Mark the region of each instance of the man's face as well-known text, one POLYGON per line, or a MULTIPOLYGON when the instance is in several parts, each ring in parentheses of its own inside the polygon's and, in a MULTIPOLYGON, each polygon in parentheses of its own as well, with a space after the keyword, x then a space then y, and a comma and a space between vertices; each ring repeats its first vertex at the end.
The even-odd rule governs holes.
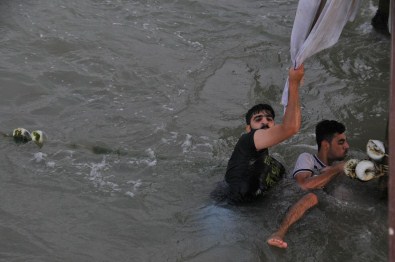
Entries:
POLYGON ((346 136, 344 133, 340 134, 336 133, 331 142, 329 148, 328 158, 334 160, 342 160, 346 157, 349 147, 349 145, 347 141, 346 136))
POLYGON ((265 110, 253 115, 251 119, 250 124, 251 129, 266 129, 274 126, 275 124, 274 119, 271 113, 265 110))

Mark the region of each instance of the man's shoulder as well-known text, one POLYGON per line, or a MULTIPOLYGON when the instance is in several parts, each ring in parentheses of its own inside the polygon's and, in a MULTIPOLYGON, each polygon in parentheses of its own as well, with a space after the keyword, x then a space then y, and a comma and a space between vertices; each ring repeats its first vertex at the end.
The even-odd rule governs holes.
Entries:
POLYGON ((308 172, 312 173, 314 168, 315 159, 313 154, 306 152, 300 154, 295 164, 295 166, 292 175, 294 177, 299 173, 304 172, 308 172))
POLYGON ((301 153, 298 157, 297 161, 301 161, 310 160, 314 159, 314 155, 310 153, 306 152, 302 152, 304 153, 301 153))
POLYGON ((254 136, 254 133, 258 130, 252 129, 251 131, 242 133, 241 136, 242 137, 254 136))
POLYGON ((241 134, 241 135, 238 141, 238 144, 247 145, 249 145, 254 144, 254 140, 253 139, 255 131, 256 130, 252 130, 252 131, 245 133, 241 134))

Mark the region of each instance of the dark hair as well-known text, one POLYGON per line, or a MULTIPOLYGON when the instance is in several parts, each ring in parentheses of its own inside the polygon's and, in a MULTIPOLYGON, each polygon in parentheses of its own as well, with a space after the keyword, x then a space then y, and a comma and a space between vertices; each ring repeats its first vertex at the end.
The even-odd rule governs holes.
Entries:
POLYGON ((336 133, 340 134, 344 133, 346 129, 344 125, 334 120, 323 120, 317 124, 316 127, 316 141, 318 146, 318 150, 320 150, 321 146, 321 142, 324 140, 331 142, 336 133))
POLYGON ((250 125, 250 123, 252 116, 263 111, 269 111, 272 116, 274 120, 275 114, 273 109, 270 105, 266 104, 258 104, 249 109, 245 117, 247 126, 248 125, 250 125))

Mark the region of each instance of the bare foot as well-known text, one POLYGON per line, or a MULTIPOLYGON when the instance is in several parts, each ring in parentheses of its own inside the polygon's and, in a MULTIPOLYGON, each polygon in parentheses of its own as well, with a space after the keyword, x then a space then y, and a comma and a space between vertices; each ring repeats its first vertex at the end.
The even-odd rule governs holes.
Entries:
POLYGON ((273 234, 267 241, 268 244, 274 246, 281 248, 287 248, 287 243, 279 236, 275 234, 273 234))

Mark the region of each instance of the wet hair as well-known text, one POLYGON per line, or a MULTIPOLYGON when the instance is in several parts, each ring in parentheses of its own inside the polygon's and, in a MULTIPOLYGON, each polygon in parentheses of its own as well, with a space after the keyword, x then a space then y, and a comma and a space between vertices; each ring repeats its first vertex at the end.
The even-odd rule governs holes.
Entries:
POLYGON ((317 124, 316 127, 316 141, 318 146, 318 150, 320 150, 321 146, 321 142, 325 140, 329 142, 330 143, 335 135, 336 134, 340 134, 344 133, 346 129, 344 125, 334 120, 323 120, 317 124))
POLYGON ((269 111, 272 116, 274 120, 275 114, 273 108, 268 104, 258 104, 250 108, 246 114, 245 118, 247 126, 248 125, 250 125, 251 120, 252 116, 259 113, 263 111, 269 111))

